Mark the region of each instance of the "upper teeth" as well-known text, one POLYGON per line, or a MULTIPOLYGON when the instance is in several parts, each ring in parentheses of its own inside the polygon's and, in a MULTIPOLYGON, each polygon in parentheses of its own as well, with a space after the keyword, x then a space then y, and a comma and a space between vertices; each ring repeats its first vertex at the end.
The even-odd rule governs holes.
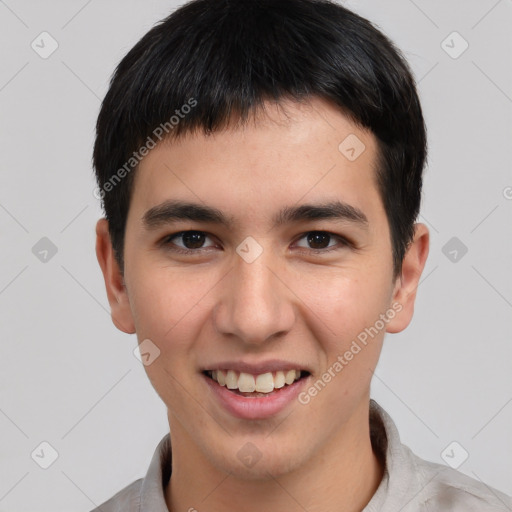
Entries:
POLYGON ((276 389, 282 388, 286 384, 291 384, 301 376, 301 371, 293 369, 286 371, 277 371, 273 373, 269 372, 255 376, 251 374, 229 370, 215 370, 211 371, 211 377, 222 386, 226 386, 229 389, 237 389, 242 392, 254 392, 269 393, 276 389))

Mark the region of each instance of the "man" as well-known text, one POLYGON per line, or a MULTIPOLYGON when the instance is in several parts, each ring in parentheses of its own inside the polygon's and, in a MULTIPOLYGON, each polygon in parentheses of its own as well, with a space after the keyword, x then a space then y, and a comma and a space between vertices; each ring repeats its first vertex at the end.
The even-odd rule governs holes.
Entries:
POLYGON ((106 217, 97 223, 97 252, 115 325, 124 332, 137 334, 148 377, 167 407, 170 432, 159 444, 146 477, 128 486, 103 505, 100 510, 182 511, 259 510, 355 511, 506 510, 512 506, 510 498, 444 466, 422 461, 402 445, 390 417, 370 397, 370 384, 386 332, 402 332, 412 319, 417 286, 428 254, 429 236, 426 226, 415 222, 420 208, 422 172, 426 157, 426 136, 421 108, 409 68, 391 42, 367 21, 333 2, 309 0, 197 0, 183 6, 143 37, 118 66, 98 118, 94 163, 106 217))

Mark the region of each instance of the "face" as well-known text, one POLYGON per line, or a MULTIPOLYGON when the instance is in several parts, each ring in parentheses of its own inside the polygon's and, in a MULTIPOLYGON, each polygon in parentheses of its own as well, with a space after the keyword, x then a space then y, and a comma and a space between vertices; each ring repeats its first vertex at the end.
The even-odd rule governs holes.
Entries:
POLYGON ((283 103, 286 112, 272 104, 244 127, 232 127, 208 136, 197 134, 160 144, 147 155, 137 170, 126 228, 124 286, 112 254, 103 220, 98 223, 98 256, 103 269, 115 324, 126 332, 136 332, 139 342, 145 342, 151 363, 144 367, 154 387, 167 406, 174 451, 186 450, 190 460, 246 478, 261 478, 293 471, 339 446, 351 447, 366 428, 370 381, 381 350, 384 333, 402 330, 411 318, 415 291, 426 257, 428 237, 422 225, 404 263, 402 279, 394 280, 389 226, 375 180, 376 140, 370 132, 362 130, 326 102, 316 99, 307 104, 283 103))

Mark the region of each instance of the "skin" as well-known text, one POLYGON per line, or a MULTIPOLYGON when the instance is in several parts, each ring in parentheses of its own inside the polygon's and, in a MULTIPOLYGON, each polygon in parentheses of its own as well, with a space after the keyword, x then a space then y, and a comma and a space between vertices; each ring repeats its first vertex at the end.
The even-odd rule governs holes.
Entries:
POLYGON ((105 218, 97 222, 97 256, 103 273, 114 324, 125 333, 137 333, 139 343, 148 338, 162 351, 155 361, 145 368, 152 384, 168 408, 174 471, 165 492, 169 510, 246 511, 360 511, 370 500, 382 478, 383 466, 371 449, 368 420, 370 381, 379 357, 385 332, 402 332, 412 318, 417 286, 428 254, 429 234, 425 224, 416 224, 415 237, 405 257, 401 276, 394 280, 389 226, 375 180, 376 140, 372 133, 355 125, 330 104, 314 97, 308 103, 282 102, 280 107, 270 103, 242 128, 234 123, 208 137, 197 132, 159 145, 144 158, 137 171, 126 228, 124 279, 114 257, 105 218), (236 418, 220 407, 199 371, 227 359, 253 362, 283 358, 311 371, 310 383, 316 381, 368 326, 396 304, 402 309, 306 406, 294 400, 282 413, 268 419, 248 420, 236 418), (213 206, 234 219, 231 229, 204 222, 178 221, 151 231, 144 228, 143 213, 167 199, 180 199, 213 206), (319 203, 339 199, 362 210, 369 221, 366 228, 347 221, 325 220, 303 221, 272 228, 271 217, 284 206, 319 203), (161 244, 170 235, 188 230, 207 232, 203 247, 192 255, 177 254, 171 247, 186 247, 183 237, 161 244), (336 250, 316 254, 306 235, 312 231, 323 231, 348 238, 349 245, 334 237, 323 243, 336 250), (351 162, 337 148, 349 134, 355 134, 366 146, 365 152, 351 162), (235 250, 248 235, 254 238, 264 251, 254 262, 246 263, 235 250), (236 453, 249 441, 262 453, 259 461, 250 468, 241 463, 236 453))

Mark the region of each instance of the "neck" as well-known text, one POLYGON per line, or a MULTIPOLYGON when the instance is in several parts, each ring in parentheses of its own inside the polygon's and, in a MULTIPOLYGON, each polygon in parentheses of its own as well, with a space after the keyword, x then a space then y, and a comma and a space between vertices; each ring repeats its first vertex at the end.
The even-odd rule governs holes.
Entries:
POLYGON ((180 429, 179 422, 173 426, 173 433, 171 437, 173 464, 172 476, 165 490, 167 506, 171 512, 192 511, 224 512, 229 509, 259 512, 263 509, 269 512, 279 512, 283 510, 317 512, 332 510, 343 512, 360 512, 371 499, 378 487, 383 475, 383 464, 373 452, 370 438, 368 416, 368 404, 364 405, 352 417, 314 456, 297 469, 285 474, 275 477, 268 473, 268 478, 260 480, 247 480, 221 471, 210 463, 198 449, 192 439, 188 438, 184 429, 180 429))

